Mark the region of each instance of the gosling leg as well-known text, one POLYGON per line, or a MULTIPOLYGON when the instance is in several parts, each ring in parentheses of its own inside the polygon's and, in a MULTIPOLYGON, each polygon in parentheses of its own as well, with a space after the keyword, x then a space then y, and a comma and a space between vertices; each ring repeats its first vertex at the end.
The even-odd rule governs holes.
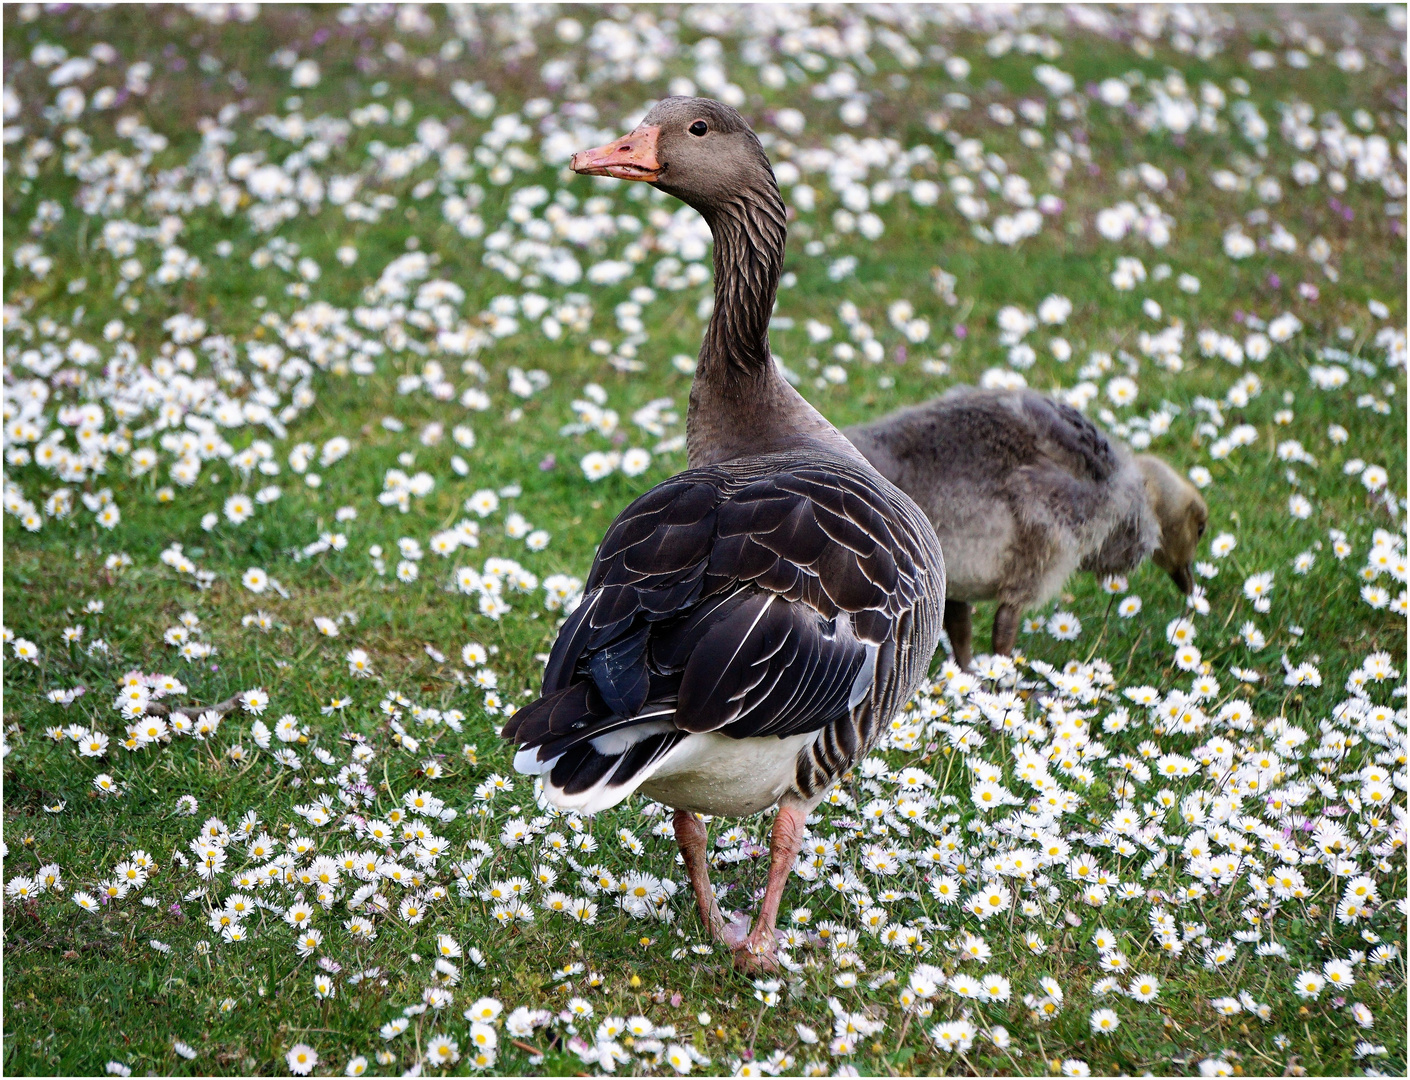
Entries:
POLYGON ((1021 613, 1016 605, 1008 603, 1001 603, 995 613, 993 628, 992 649, 995 654, 1008 656, 1013 652, 1019 628, 1021 613))
POLYGON ((944 625, 952 646, 955 662, 962 670, 968 670, 972 663, 972 609, 967 601, 947 601, 944 610, 944 625))

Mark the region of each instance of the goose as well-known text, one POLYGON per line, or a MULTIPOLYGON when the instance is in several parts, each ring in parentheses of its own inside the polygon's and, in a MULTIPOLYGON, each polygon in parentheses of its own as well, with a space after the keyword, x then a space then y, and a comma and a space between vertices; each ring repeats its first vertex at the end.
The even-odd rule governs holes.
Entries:
POLYGON ((546 799, 559 808, 592 815, 616 805, 638 791, 672 809, 674 831, 704 927, 745 971, 776 968, 778 907, 812 812, 830 786, 872 747, 895 713, 925 679, 939 639, 945 587, 944 563, 933 528, 914 502, 886 479, 779 374, 767 336, 785 249, 786 212, 768 157, 750 126, 733 108, 711 99, 672 97, 659 101, 628 136, 572 157, 575 172, 649 183, 698 210, 712 230, 715 304, 698 356, 687 415, 687 468, 632 502, 609 527, 596 553, 580 603, 560 627, 544 672, 541 695, 506 722, 501 734, 517 746, 515 770, 541 778, 546 799), (768 878, 752 933, 746 915, 724 919, 709 880, 704 815, 745 816, 774 807, 768 878))
POLYGON ((1186 595, 1193 589, 1192 558, 1208 521, 1208 509, 1197 489, 1157 456, 1137 455, 1102 432, 1078 410, 1031 390, 1001 391, 958 386, 932 401, 900 410, 877 421, 847 428, 845 433, 881 474, 912 496, 930 517, 945 553, 948 578, 944 621, 957 665, 969 669, 972 661, 972 602, 997 599, 991 646, 996 655, 1012 653, 1022 612, 1051 598, 1077 568, 1102 576, 1129 572, 1149 556, 1186 595))

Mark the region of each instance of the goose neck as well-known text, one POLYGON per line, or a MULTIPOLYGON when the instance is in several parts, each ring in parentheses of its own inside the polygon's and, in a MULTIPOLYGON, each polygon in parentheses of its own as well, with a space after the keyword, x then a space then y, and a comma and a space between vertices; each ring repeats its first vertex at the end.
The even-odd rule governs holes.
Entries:
POLYGON ((728 205, 702 209, 714 235, 715 307, 703 342, 691 390, 687 426, 688 464, 695 467, 773 452, 823 450, 849 458, 868 468, 853 446, 785 380, 771 357, 768 330, 782 265, 786 232, 785 208, 776 187, 771 181, 764 189, 744 193, 728 205))
POLYGON ((740 197, 712 208, 706 219, 714 237, 714 308, 700 353, 700 376, 713 381, 748 382, 774 373, 767 333, 782 267, 786 229, 784 206, 776 188, 771 185, 765 192, 745 192, 740 197))

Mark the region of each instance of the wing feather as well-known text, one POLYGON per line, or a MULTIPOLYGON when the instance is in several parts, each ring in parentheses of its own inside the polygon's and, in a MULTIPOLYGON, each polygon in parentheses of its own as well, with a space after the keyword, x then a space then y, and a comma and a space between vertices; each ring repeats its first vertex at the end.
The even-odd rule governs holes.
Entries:
POLYGON ((1050 459, 1060 464, 1080 481, 1105 481, 1119 465, 1119 457, 1111 442, 1092 420, 1073 407, 1029 390, 1021 395, 1021 403, 1042 450, 1050 459))
POLYGON ((739 740, 820 732, 813 756, 848 763, 871 742, 878 717, 887 718, 922 675, 935 646, 943 597, 943 565, 933 531, 914 505, 889 483, 850 459, 790 452, 686 471, 641 496, 619 516, 600 544, 581 605, 565 620, 545 670, 543 696, 507 721, 503 733, 522 747, 516 762, 545 775, 551 795, 565 806, 596 809, 621 801, 690 734, 713 731, 739 740))

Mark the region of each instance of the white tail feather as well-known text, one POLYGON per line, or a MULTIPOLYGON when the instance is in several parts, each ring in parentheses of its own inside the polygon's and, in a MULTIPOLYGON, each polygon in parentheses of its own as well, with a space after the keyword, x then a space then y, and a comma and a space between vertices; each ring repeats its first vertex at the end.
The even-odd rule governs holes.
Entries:
POLYGON ((671 759, 676 756, 699 735, 691 735, 644 768, 639 770, 625 782, 617 785, 610 785, 608 781, 613 776, 613 770, 609 770, 600 780, 587 790, 570 795, 552 783, 548 775, 544 775, 545 794, 549 802, 560 809, 574 811, 588 816, 614 807, 629 797, 671 759))
POLYGON ((537 747, 522 749, 516 753, 513 763, 514 770, 521 774, 534 776, 544 774, 550 771, 558 761, 558 757, 552 758, 545 762, 540 762, 537 757, 537 747))

